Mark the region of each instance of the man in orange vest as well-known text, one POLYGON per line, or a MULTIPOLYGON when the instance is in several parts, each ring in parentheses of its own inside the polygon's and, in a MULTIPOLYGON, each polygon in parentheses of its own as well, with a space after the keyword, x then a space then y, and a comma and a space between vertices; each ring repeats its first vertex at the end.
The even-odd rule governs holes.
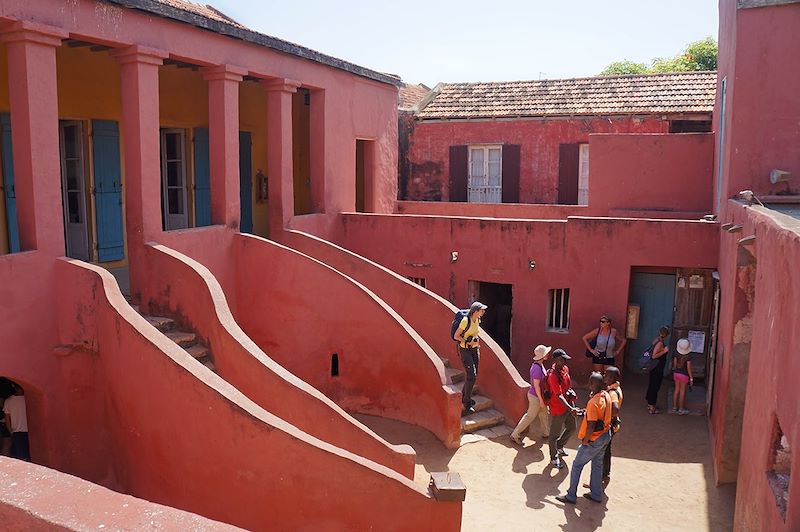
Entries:
POLYGON ((589 380, 590 390, 592 394, 585 410, 578 436, 581 442, 572 465, 569 489, 565 496, 556 496, 557 501, 574 505, 577 501, 577 490, 582 470, 585 465, 591 462, 590 491, 583 496, 596 503, 602 502, 602 479, 603 459, 606 448, 611 438, 610 434, 612 411, 612 403, 609 395, 605 388, 603 377, 599 372, 593 372, 589 380))

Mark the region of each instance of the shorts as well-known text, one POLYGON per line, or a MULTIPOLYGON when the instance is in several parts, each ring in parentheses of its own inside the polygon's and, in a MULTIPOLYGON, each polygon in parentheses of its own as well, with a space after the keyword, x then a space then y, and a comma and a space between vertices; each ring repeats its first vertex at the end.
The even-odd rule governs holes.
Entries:
POLYGON ((675 372, 673 375, 674 382, 679 383, 677 382, 687 383, 690 381, 689 376, 686 374, 675 372))
MULTIPOLYGON (((614 357, 600 356, 593 355, 591 358, 592 359, 592 363, 597 365, 614 366, 616 362, 615 361, 614 357)), ((604 352, 600 355, 605 355, 606 353, 604 352)))

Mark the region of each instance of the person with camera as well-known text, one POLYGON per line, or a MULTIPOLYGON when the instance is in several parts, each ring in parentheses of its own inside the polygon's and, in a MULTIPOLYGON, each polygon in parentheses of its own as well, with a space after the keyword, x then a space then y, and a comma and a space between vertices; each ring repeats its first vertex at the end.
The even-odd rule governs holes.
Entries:
POLYGON ((550 413, 549 446, 551 465, 559 470, 565 466, 561 457, 567 456, 564 445, 575 431, 576 427, 575 418, 581 411, 574 406, 576 395, 571 386, 571 380, 566 362, 572 358, 564 350, 559 348, 552 352, 553 365, 549 371, 547 377, 548 389, 550 397, 548 403, 550 413))
POLYGON ((611 437, 612 404, 610 396, 606 390, 603 375, 598 372, 593 372, 590 376, 589 382, 591 397, 588 401, 578 435, 581 442, 572 465, 569 488, 566 495, 556 497, 557 501, 574 505, 577 501, 577 490, 583 468, 587 463, 591 463, 590 492, 584 493, 584 497, 596 503, 602 502, 603 491, 602 484, 602 475, 604 454, 611 437))
POLYGON ((458 341, 458 349, 466 374, 465 382, 462 393, 463 413, 468 414, 474 412, 474 402, 471 398, 473 388, 477 378, 479 363, 479 346, 480 320, 488 307, 482 303, 475 301, 470 307, 468 314, 461 321, 454 335, 454 340, 458 341))

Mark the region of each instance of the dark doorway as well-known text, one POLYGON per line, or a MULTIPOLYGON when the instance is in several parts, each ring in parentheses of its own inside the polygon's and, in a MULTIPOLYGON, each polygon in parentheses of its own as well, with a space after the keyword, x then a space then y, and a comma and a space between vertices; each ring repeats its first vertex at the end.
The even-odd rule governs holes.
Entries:
POLYGON ((509 357, 511 357, 511 332, 512 310, 512 285, 487 282, 479 282, 477 292, 479 301, 486 304, 488 308, 482 320, 482 328, 496 341, 509 357))
POLYGON ((366 149, 367 141, 361 140, 356 140, 356 172, 355 181, 356 193, 355 212, 366 212, 366 149))
POLYGON ((301 88, 293 95, 292 110, 293 160, 294 214, 299 215, 309 214, 314 212, 312 199, 310 163, 310 117, 311 95, 309 89, 301 88))

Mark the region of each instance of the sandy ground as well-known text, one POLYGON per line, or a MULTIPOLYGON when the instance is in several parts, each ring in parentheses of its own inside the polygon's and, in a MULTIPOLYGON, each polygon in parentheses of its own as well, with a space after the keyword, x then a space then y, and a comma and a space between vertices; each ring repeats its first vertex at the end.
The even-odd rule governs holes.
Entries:
MULTIPOLYGON (((718 488, 714 485, 707 420, 703 415, 649 415, 646 411, 644 397, 645 385, 641 377, 631 377, 632 382, 623 384, 625 395, 622 417, 623 427, 614 440, 611 482, 607 488, 605 503, 597 504, 580 497, 581 493, 589 490, 579 487, 578 505, 565 505, 555 500, 555 496, 564 493, 568 487, 570 467, 578 442, 574 437, 568 447, 567 467, 559 471, 549 465, 547 443, 540 440, 538 426, 533 429, 534 439, 526 438, 524 448, 517 447, 507 436, 467 444, 456 450, 446 450, 432 434, 421 428, 394 421, 366 416, 357 417, 391 443, 409 443, 417 452, 416 482, 427 487, 430 471, 457 471, 467 487, 467 498, 463 505, 462 531, 591 531, 600 529, 614 531, 731 531, 736 486, 729 485, 718 488)), ((660 405, 665 406, 670 384, 665 380, 660 405)), ((589 465, 583 471, 582 482, 588 482, 589 465)), ((579 392, 579 396, 585 403, 586 392, 579 392)))

